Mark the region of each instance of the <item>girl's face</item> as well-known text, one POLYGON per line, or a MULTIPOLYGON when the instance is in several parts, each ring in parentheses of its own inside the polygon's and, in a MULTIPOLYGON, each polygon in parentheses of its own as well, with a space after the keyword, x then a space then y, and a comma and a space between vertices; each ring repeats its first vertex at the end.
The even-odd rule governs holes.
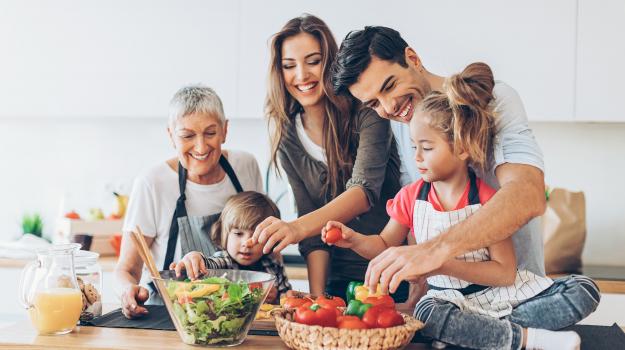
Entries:
POLYGON ((315 37, 307 33, 301 33, 284 40, 282 44, 282 72, 287 91, 295 99, 304 107, 314 106, 322 102, 323 94, 322 69, 322 57, 320 45, 315 37))
POLYGON ((450 145, 443 134, 431 127, 428 122, 429 118, 422 110, 418 109, 410 122, 410 131, 411 139, 415 147, 415 159, 419 173, 423 179, 427 182, 443 181, 449 179, 464 167, 466 167, 466 156, 464 153, 459 155, 454 154, 450 145))
POLYGON ((262 245, 258 244, 251 244, 251 239, 254 230, 242 230, 234 227, 229 230, 226 246, 226 249, 228 253, 238 264, 246 266, 254 264, 263 256, 262 249, 262 245))
POLYGON ((195 113, 177 119, 172 128, 168 128, 169 135, 177 152, 179 161, 188 172, 188 179, 196 183, 203 184, 207 184, 211 182, 219 172, 218 162, 221 155, 221 145, 225 142, 227 131, 227 122, 221 122, 217 116, 200 113, 195 113))

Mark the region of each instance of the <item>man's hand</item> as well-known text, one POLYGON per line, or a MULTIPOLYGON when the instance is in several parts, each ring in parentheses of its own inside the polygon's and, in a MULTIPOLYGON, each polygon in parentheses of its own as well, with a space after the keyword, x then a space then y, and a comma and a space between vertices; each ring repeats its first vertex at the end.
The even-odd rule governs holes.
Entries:
POLYGON ((426 276, 432 272, 440 268, 448 258, 444 252, 435 248, 434 243, 435 239, 419 245, 392 247, 388 248, 379 255, 370 261, 365 277, 365 285, 368 285, 371 290, 374 290, 379 282, 383 293, 394 293, 397 289, 400 283, 405 280, 410 282, 417 283, 421 277, 426 276))

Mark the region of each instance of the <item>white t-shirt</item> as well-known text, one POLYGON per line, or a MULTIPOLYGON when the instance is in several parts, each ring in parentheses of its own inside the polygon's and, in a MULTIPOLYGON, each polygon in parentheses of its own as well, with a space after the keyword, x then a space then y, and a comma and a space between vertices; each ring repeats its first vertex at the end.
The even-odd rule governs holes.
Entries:
POLYGON ((305 150, 312 158, 323 163, 327 165, 324 149, 320 146, 314 143, 308 135, 305 130, 303 124, 300 114, 297 114, 295 118, 297 135, 305 150))
MULTIPOLYGON (((178 174, 166 162, 162 162, 141 174, 135 179, 123 227, 124 233, 135 229, 138 224, 145 236, 156 238, 150 248, 158 269, 162 269, 165 258, 171 223, 179 195, 178 174)), ((219 183, 208 185, 201 185, 187 180, 185 193, 186 197, 185 204, 188 216, 205 216, 221 212, 228 198, 237 193, 236 189, 227 175, 219 183)), ((262 177, 255 157, 245 151, 227 151, 227 158, 244 190, 263 192, 262 177)), ((181 256, 180 236, 178 238, 174 258, 174 262, 180 260, 181 256)), ((146 270, 142 275, 142 284, 148 281, 146 270)))

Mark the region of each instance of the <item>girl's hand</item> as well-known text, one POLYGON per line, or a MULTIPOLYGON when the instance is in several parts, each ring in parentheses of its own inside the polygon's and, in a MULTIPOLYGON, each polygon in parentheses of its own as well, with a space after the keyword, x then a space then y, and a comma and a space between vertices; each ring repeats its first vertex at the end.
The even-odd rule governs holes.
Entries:
POLYGON ((180 277, 181 272, 183 269, 186 270, 187 275, 192 281, 207 273, 208 271, 206 266, 204 260, 202 253, 195 251, 193 251, 188 253, 183 257, 181 261, 177 263, 173 262, 170 265, 170 269, 174 269, 177 277, 180 277))
POLYGON ((271 216, 262 221, 256 228, 251 239, 250 238, 252 244, 264 244, 263 253, 268 255, 271 251, 278 253, 289 245, 297 243, 306 237, 297 230, 296 225, 271 216))
POLYGON ((131 285, 121 294, 122 312, 126 318, 131 319, 143 316, 149 313, 148 311, 143 305, 149 297, 149 291, 146 289, 138 285, 131 285))
POLYGON ((322 228, 321 237, 323 242, 329 245, 335 245, 341 248, 352 248, 355 244, 358 238, 357 233, 345 225, 339 222, 335 221, 328 221, 325 227, 322 228), (332 228, 333 230, 339 229, 340 234, 337 241, 336 237, 332 237, 337 233, 332 232, 332 228), (327 235, 330 230, 330 237, 327 235))

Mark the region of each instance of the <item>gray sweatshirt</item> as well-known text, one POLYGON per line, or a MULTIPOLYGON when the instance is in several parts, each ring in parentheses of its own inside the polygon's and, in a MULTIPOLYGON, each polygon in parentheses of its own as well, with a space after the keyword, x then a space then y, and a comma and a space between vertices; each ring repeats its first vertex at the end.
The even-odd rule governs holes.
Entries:
MULTIPOLYGON (((355 148, 357 152, 351 176, 345 183, 345 190, 357 185, 363 189, 369 202, 370 210, 356 217, 345 225, 363 234, 379 234, 387 223, 389 218, 386 212, 386 201, 394 197, 400 188, 400 166, 398 152, 389 121, 381 118, 373 110, 366 108, 354 115, 355 148)), ((286 174, 293 191, 299 217, 320 208, 332 200, 324 185, 327 175, 327 165, 311 157, 305 150, 297 134, 295 122, 292 121, 282 138, 278 151, 279 161, 286 174)), ((329 281, 340 281, 363 280, 368 261, 351 250, 325 245, 318 235, 302 241, 299 245, 300 253, 304 256, 314 250, 323 249, 329 251, 331 255, 329 281)))

